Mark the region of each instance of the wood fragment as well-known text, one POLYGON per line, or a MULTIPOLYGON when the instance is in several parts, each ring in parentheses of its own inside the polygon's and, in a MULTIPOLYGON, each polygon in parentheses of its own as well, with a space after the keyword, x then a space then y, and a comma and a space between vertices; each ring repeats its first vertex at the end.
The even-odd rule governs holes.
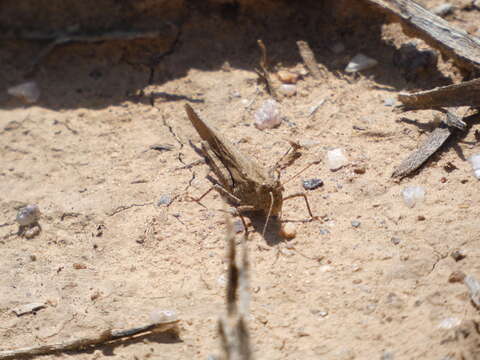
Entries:
POLYGON ((108 329, 94 336, 82 338, 55 344, 29 347, 12 350, 8 350, 0 351, 0 360, 13 359, 23 357, 30 357, 58 353, 68 351, 79 351, 89 347, 93 347, 99 345, 139 335, 143 335, 148 333, 171 332, 177 336, 179 331, 178 326, 179 320, 171 320, 169 321, 146 325, 134 328, 122 330, 116 330, 108 329))
POLYGON ((445 126, 442 126, 437 128, 431 133, 423 144, 417 150, 412 153, 396 168, 392 174, 392 177, 397 178, 402 178, 410 174, 417 169, 433 154, 442 146, 451 134, 451 129, 445 126))
POLYGON ((443 121, 447 126, 456 128, 460 130, 466 130, 467 125, 460 117, 455 114, 453 110, 439 109, 447 116, 443 117, 443 121))
POLYGON ((317 80, 322 78, 322 74, 319 67, 312 50, 308 43, 305 41, 299 40, 301 41, 297 41, 297 46, 299 50, 299 52, 305 64, 312 75, 317 80))
POLYGON ((458 66, 468 70, 473 70, 480 67, 480 39, 468 35, 465 31, 457 29, 450 24, 445 20, 426 9, 419 4, 411 0, 362 0, 373 6, 389 16, 394 22, 399 22, 402 26, 407 35, 417 37, 422 39, 432 47, 437 49, 444 54, 452 58, 458 66))
POLYGON ((250 338, 246 320, 248 313, 250 293, 249 284, 249 270, 248 253, 246 237, 242 237, 242 254, 240 264, 237 264, 235 238, 231 220, 227 217, 227 234, 226 238, 227 242, 228 266, 228 280, 226 292, 227 311, 226 315, 219 320, 219 325, 218 329, 225 360, 252 360, 253 356, 250 343, 250 338))
POLYGON ((480 106, 480 79, 474 79, 474 80, 462 82, 462 83, 439 87, 429 90, 412 93, 401 93, 398 95, 398 99, 402 104, 399 108, 403 111, 423 109, 431 109, 443 107, 450 107, 469 106, 476 107, 480 106))
POLYGON ((19 307, 12 309, 12 310, 17 316, 21 316, 27 314, 33 313, 46 307, 44 302, 39 302, 35 303, 31 303, 19 306, 19 307))

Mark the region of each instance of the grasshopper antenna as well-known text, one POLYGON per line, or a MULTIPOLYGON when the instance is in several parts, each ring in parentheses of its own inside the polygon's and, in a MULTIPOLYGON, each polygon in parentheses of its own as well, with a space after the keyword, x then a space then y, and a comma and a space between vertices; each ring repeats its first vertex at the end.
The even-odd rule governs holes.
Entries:
POLYGON ((313 165, 317 164, 321 162, 322 161, 318 160, 312 162, 303 169, 301 170, 285 182, 281 185, 285 185, 286 184, 297 177, 313 165))

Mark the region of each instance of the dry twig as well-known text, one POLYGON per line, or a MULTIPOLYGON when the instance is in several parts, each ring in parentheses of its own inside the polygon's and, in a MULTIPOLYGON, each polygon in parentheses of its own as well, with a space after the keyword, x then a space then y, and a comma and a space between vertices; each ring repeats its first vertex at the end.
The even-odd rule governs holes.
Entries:
POLYGON ((308 43, 305 41, 297 41, 297 45, 299 50, 299 52, 305 64, 311 73, 314 78, 318 80, 322 78, 322 75, 319 67, 312 50, 308 43))
POLYGON ((260 38, 257 42, 261 51, 261 55, 259 63, 260 70, 256 70, 258 76, 264 81, 268 94, 278 101, 278 97, 274 88, 268 69, 268 60, 266 47, 263 41, 260 38))
POLYGON ((90 337, 81 338, 56 344, 37 346, 11 350, 0 351, 0 360, 13 359, 23 357, 34 357, 34 356, 51 354, 69 351, 78 351, 86 348, 108 343, 114 341, 133 337, 139 335, 144 335, 148 333, 171 332, 176 335, 178 335, 178 326, 179 320, 170 320, 167 321, 124 330, 116 330, 108 329, 97 335, 90 337))

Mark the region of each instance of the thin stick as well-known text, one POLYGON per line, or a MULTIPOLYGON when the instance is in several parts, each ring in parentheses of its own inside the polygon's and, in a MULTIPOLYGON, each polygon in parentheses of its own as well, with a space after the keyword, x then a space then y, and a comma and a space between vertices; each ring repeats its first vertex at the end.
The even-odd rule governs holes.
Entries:
POLYGON ((278 97, 272 83, 268 69, 268 60, 266 47, 263 41, 260 38, 257 42, 261 51, 261 55, 259 63, 260 67, 260 70, 257 70, 257 73, 264 82, 268 93, 276 100, 278 100, 278 97))
POLYGON ((322 78, 322 74, 316 60, 313 52, 309 45, 306 41, 297 41, 297 45, 299 50, 299 52, 305 64, 311 73, 314 78, 318 80, 322 78))
POLYGON ((116 330, 108 329, 97 335, 90 337, 81 338, 56 344, 29 347, 11 350, 0 351, 0 360, 12 359, 22 357, 31 357, 69 351, 79 351, 87 347, 91 347, 110 342, 148 333, 166 332, 170 331, 178 335, 178 324, 180 320, 174 320, 172 321, 167 321, 124 330, 116 330))

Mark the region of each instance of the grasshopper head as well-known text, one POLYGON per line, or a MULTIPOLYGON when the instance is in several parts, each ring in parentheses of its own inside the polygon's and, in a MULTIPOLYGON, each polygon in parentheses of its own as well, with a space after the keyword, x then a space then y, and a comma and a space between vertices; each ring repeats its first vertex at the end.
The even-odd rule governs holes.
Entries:
POLYGON ((279 180, 275 180, 268 183, 261 184, 259 194, 261 204, 261 208, 263 208, 266 214, 271 213, 271 215, 276 216, 280 214, 282 208, 283 198, 282 194, 283 190, 283 187, 279 180))

